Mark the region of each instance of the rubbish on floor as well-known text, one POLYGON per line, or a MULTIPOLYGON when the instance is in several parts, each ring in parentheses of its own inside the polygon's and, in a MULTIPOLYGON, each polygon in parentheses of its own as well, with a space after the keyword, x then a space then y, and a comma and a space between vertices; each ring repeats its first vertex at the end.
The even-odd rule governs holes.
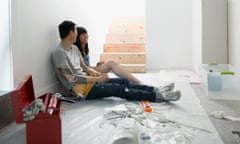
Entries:
POLYGON ((144 111, 147 112, 152 112, 152 110, 153 110, 149 101, 147 100, 142 100, 141 103, 144 111))
POLYGON ((225 119, 233 121, 240 121, 240 117, 236 117, 225 114, 225 112, 223 111, 214 111, 210 113, 210 117, 211 116, 218 119, 225 119))
POLYGON ((166 113, 156 112, 144 112, 143 109, 140 113, 139 110, 135 114, 133 110, 134 107, 138 108, 140 104, 128 103, 124 105, 131 108, 128 110, 119 110, 121 109, 109 111, 103 115, 103 120, 99 125, 101 129, 105 125, 111 125, 115 127, 119 136, 115 136, 114 141, 111 142, 111 144, 117 144, 122 142, 130 143, 134 143, 136 140, 136 134, 137 136, 138 143, 143 144, 158 143, 181 144, 192 143, 198 129, 198 132, 203 132, 207 134, 211 134, 211 131, 200 127, 194 126, 173 120, 168 119, 166 113), (129 129, 136 129, 136 130, 129 133, 129 129), (119 130, 121 130, 122 134, 119 134, 119 130))
POLYGON ((232 131, 232 133, 234 136, 234 137, 238 144, 240 144, 240 131, 232 131))
POLYGON ((175 121, 168 121, 171 122, 175 124, 179 127, 180 125, 183 126, 190 128, 194 129, 193 130, 197 129, 204 132, 211 133, 211 131, 201 128, 194 126, 190 126, 192 125, 185 124, 175 121))
POLYGON ((144 132, 139 132, 138 141, 139 144, 151 144, 151 137, 148 133, 144 132))

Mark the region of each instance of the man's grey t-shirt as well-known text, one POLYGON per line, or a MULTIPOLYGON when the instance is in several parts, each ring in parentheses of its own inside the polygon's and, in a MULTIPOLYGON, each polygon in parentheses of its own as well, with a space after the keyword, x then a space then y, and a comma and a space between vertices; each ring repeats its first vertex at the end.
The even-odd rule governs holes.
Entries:
POLYGON ((74 45, 71 46, 71 49, 66 49, 61 45, 63 44, 59 44, 57 48, 52 54, 52 60, 54 67, 55 72, 58 78, 64 87, 69 90, 72 88, 72 84, 68 82, 68 81, 61 73, 59 69, 59 68, 66 67, 66 66, 71 70, 73 75, 83 74, 82 73, 82 68, 80 64, 83 59, 77 47, 74 45))

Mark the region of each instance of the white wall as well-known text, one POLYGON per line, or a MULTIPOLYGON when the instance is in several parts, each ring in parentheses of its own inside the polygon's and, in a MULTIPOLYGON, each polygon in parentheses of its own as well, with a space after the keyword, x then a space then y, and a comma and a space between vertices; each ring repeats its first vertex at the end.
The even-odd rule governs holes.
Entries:
MULTIPOLYGON (((65 19, 70 19, 78 24, 86 27, 89 31, 90 38, 89 41, 91 52, 90 56, 93 64, 99 60, 99 56, 103 49, 103 45, 105 42, 105 37, 108 31, 108 27, 112 20, 118 17, 127 16, 144 16, 146 11, 147 41, 146 45, 147 57, 147 68, 154 68, 189 67, 195 66, 202 61, 200 48, 201 46, 201 25, 200 21, 201 13, 201 8, 200 4, 202 0, 146 0, 146 8, 145 5, 145 0, 100 0, 102 1, 90 0, 86 1, 82 0, 43 0, 39 1, 25 0, 12 1, 12 13, 13 37, 12 35, 13 55, 14 86, 16 86, 23 78, 27 74, 33 74, 34 84, 38 95, 55 88, 57 84, 54 76, 51 70, 50 54, 59 42, 57 27, 60 22, 65 19)), ((237 39, 239 38, 240 32, 239 26, 240 22, 239 18, 240 10, 238 0, 229 0, 229 31, 230 63, 239 65, 240 61, 238 57, 240 44, 237 39)))
POLYGON ((0 5, 0 64, 1 68, 0 73, 0 90, 8 90, 13 88, 12 78, 11 67, 12 69, 11 61, 11 57, 10 38, 10 6, 9 0, 1 0, 0 5))
POLYGON ((229 45, 229 63, 235 66, 240 67, 240 1, 238 0, 228 0, 228 27, 229 45))
POLYGON ((202 0, 193 0, 192 3, 192 10, 193 16, 192 14, 193 26, 193 39, 192 37, 193 42, 192 51, 193 69, 197 72, 199 71, 199 68, 202 63, 202 0))
POLYGON ((192 38, 193 34, 192 29, 192 0, 146 0, 146 21, 147 33, 146 37, 147 41, 146 45, 147 57, 147 68, 161 68, 184 67, 192 67, 192 38))
POLYGON ((55 48, 59 41, 57 27, 59 23, 66 19, 70 19, 78 24, 86 27, 89 31, 90 38, 89 41, 91 52, 90 56, 93 64, 94 63, 99 60, 99 56, 103 49, 103 45, 105 42, 105 37, 108 31, 108 27, 113 18, 125 16, 145 16, 145 0, 102 0, 100 1, 94 0, 42 0, 38 1, 30 0, 14 0, 12 3, 12 11, 13 15, 12 19, 13 23, 13 52, 14 82, 15 86, 21 81, 26 74, 33 74, 34 86, 38 96, 39 95, 55 88, 57 84, 51 68, 50 58, 50 54, 55 48))

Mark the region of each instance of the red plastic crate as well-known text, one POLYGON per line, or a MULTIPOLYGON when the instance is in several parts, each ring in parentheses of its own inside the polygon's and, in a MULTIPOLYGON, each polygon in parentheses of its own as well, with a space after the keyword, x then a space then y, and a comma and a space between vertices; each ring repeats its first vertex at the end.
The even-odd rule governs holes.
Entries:
POLYGON ((24 108, 34 101, 35 99, 33 84, 32 77, 31 75, 27 75, 25 78, 11 94, 12 104, 13 111, 16 123, 26 123, 26 134, 27 144, 61 144, 62 142, 62 132, 61 123, 62 105, 61 101, 57 101, 57 106, 54 110, 54 112, 51 116, 47 111, 47 107, 49 103, 50 98, 52 95, 51 93, 47 93, 39 97, 37 97, 43 100, 45 108, 44 111, 39 113, 34 119, 30 121, 24 122, 22 109, 24 108))

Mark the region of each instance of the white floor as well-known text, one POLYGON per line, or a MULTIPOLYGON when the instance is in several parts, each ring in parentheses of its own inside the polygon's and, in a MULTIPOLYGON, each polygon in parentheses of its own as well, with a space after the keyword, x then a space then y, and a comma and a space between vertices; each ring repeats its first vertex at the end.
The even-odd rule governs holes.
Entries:
MULTIPOLYGON (((222 141, 209 119, 208 114, 203 109, 198 98, 196 96, 185 76, 182 78, 165 74, 159 72, 151 72, 144 74, 137 74, 135 75, 146 84, 157 86, 170 82, 175 82, 177 89, 181 90, 182 94, 182 98, 178 101, 173 103, 151 103, 155 114, 159 114, 170 120, 175 121, 178 125, 165 123, 160 125, 155 121, 151 120, 147 121, 147 128, 143 126, 139 126, 139 124, 130 120, 131 126, 127 128, 116 128, 105 121, 103 121, 103 116, 108 110, 127 103, 135 103, 133 102, 128 102, 122 99, 114 98, 100 100, 86 101, 78 102, 74 104, 66 103, 63 104, 62 134, 63 144, 76 144, 80 143, 89 144, 109 144, 118 139, 124 137, 133 139, 132 143, 136 142, 140 132, 146 130, 154 141, 161 144, 203 144, 222 144, 222 141), (99 126, 104 122, 105 122, 103 126, 99 126), (170 125, 174 125, 173 127, 169 128, 170 125), (157 132, 158 136, 155 136, 157 132), (158 128, 161 126, 161 129, 158 128)), ((13 123, 4 129, 0 130, 0 144, 26 144, 25 135, 25 128, 24 124, 20 125, 13 123)), ((125 139, 124 143, 127 144, 129 139, 125 139)), ((121 125, 122 120, 116 123, 121 125)), ((151 118, 151 113, 146 116, 151 118)))

